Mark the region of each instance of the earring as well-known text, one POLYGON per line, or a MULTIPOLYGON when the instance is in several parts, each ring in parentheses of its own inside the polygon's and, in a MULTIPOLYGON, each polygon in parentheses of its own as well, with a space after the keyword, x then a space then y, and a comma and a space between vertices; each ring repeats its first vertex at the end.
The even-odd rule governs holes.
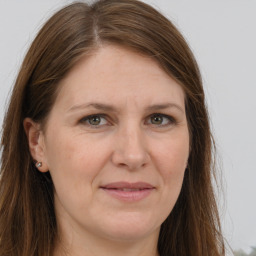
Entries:
POLYGON ((37 169, 38 168, 42 167, 42 162, 37 162, 36 165, 37 169))

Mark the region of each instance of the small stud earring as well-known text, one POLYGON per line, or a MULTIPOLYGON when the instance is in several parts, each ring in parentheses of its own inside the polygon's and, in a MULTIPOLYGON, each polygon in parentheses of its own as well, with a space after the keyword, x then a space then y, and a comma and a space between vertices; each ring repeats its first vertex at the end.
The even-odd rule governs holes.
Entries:
POLYGON ((37 169, 38 168, 42 167, 42 162, 37 162, 36 165, 37 169))

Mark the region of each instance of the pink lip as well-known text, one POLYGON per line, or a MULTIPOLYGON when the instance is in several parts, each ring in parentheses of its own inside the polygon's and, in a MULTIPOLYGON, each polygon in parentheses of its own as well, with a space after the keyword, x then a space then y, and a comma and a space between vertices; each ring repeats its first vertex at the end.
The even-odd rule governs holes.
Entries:
POLYGON ((111 183, 101 186, 101 188, 112 189, 121 189, 125 188, 130 189, 151 189, 155 187, 151 185, 151 184, 143 182, 130 183, 128 182, 113 182, 115 183, 111 183))
POLYGON ((128 202, 133 202, 141 200, 145 198, 150 195, 155 188, 155 187, 148 183, 142 182, 131 183, 127 182, 114 182, 116 183, 111 183, 104 185, 100 187, 102 189, 109 195, 117 199, 128 202))

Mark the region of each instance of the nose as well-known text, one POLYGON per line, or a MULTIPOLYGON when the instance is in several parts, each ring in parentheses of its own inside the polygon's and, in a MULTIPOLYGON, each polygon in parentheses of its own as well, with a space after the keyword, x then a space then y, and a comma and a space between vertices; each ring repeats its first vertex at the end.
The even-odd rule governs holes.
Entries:
POLYGON ((138 128, 133 127, 129 128, 125 127, 127 128, 122 130, 124 131, 119 131, 115 138, 113 155, 112 156, 112 161, 116 166, 121 167, 125 167, 130 170, 137 170, 146 166, 150 160, 150 156, 147 147, 145 136, 142 131, 138 128))

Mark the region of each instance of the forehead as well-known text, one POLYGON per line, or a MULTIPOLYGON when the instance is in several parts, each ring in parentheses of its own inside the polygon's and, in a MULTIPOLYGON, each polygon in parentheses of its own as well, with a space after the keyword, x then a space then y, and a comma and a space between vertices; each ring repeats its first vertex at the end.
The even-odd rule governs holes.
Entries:
POLYGON ((101 47, 89 56, 83 57, 74 67, 60 84, 60 90, 56 102, 58 103, 62 102, 65 108, 78 103, 85 103, 89 101, 98 101, 122 105, 126 102, 130 102, 137 105, 150 104, 159 104, 159 101, 175 101, 180 104, 184 105, 184 93, 180 85, 167 74, 160 66, 157 62, 148 56, 145 56, 126 48, 114 45, 109 45, 101 47))

